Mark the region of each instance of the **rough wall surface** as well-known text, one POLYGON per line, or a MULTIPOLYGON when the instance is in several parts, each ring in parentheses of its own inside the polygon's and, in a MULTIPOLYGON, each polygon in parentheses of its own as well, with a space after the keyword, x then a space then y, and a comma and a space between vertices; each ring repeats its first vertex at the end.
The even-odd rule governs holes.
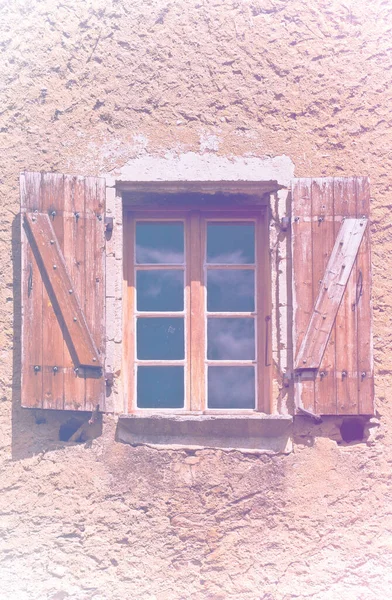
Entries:
POLYGON ((392 7, 389 0, 346 1, 252 0, 235 1, 85 0, 3 0, 0 5, 1 88, 0 115, 1 148, 0 325, 0 429, 1 451, 0 506, 0 598, 6 600, 118 600, 129 597, 138 600, 287 600, 292 598, 368 600, 390 597, 392 580, 392 486, 391 477, 392 445, 391 260, 390 200, 392 93, 392 7), (132 447, 114 442, 114 420, 106 416, 101 436, 89 443, 74 445, 60 442, 58 432, 67 415, 34 413, 20 408, 19 359, 19 315, 18 173, 25 169, 87 174, 107 173, 143 153, 162 154, 169 151, 175 154, 188 151, 240 156, 288 155, 295 164, 297 176, 370 175, 372 183, 376 398, 379 421, 363 444, 338 445, 338 421, 331 420, 317 427, 297 419, 293 452, 288 456, 263 457, 207 449, 196 452, 158 450, 142 446, 132 447))

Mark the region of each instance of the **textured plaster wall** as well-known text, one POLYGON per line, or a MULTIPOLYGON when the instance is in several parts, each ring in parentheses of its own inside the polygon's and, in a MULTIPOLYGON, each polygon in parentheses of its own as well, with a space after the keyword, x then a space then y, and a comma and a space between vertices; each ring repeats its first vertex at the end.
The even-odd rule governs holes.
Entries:
POLYGON ((392 578, 392 445, 391 260, 390 197, 392 96, 392 4, 388 1, 211 0, 163 1, 3 0, 0 5, 1 88, 0 337, 1 368, 0 373, 0 598, 6 600, 118 600, 129 597, 138 600, 287 600, 293 598, 319 600, 370 600, 390 597, 392 578), (60 443, 57 432, 66 415, 21 410, 19 385, 18 174, 23 169, 96 174, 109 172, 144 154, 199 152, 222 156, 289 156, 299 176, 370 174, 372 185, 376 397, 379 425, 372 426, 366 442, 347 446, 338 445, 338 423, 332 419, 318 426, 297 418, 293 453, 271 457, 207 449, 195 452, 157 450, 114 443, 115 423, 111 416, 104 419, 102 436, 85 444, 60 443))

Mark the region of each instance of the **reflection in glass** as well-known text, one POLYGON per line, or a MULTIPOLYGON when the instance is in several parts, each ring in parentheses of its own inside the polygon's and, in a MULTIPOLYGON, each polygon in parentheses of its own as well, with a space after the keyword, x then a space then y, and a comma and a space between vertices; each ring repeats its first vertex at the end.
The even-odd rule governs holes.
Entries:
POLYGON ((252 264, 255 260, 255 230, 254 223, 229 222, 225 223, 207 223, 207 263, 214 264, 252 264))
POLYGON ((255 409, 255 371, 253 366, 239 367, 232 367, 208 366, 208 408, 213 409, 255 409))
POLYGON ((136 222, 136 263, 141 264, 180 264, 184 262, 184 226, 182 222, 136 222))
POLYGON ((179 360, 184 359, 184 318, 137 318, 137 358, 140 360, 179 360))
POLYGON ((146 409, 151 408, 184 408, 184 367, 180 366, 138 366, 137 371, 137 407, 146 409))
POLYGON ((136 276, 137 300, 137 311, 182 311, 184 307, 184 272, 180 270, 151 270, 147 271, 137 271, 136 276))
POLYGON ((226 270, 220 269, 213 270, 208 270, 207 277, 207 310, 211 312, 249 312, 255 310, 254 293, 254 270, 230 269, 226 270))
POLYGON ((207 358, 211 360, 255 360, 255 331, 253 318, 208 318, 207 331, 207 339, 208 343, 207 358))

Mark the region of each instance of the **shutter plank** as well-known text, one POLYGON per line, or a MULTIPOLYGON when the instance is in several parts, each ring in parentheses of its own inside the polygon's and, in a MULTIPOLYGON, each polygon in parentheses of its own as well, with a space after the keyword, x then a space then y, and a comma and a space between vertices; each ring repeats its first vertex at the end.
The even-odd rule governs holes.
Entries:
MULTIPOLYGON (((334 203, 333 182, 329 179, 312 179, 312 208, 313 218, 312 222, 313 244, 313 298, 317 297, 319 293, 321 284, 335 241, 334 203)), ((333 326, 322 358, 319 371, 315 379, 315 413, 320 414, 332 414, 336 412, 335 350, 335 332, 333 326)))
MULTIPOLYGON (((63 366, 64 360, 63 335, 45 285, 43 285, 43 313, 42 317, 43 329, 42 335, 43 339, 43 408, 63 409, 64 400, 64 373, 63 366)), ((51 213, 63 205, 63 175, 54 173, 42 173, 42 212, 51 213)), ((63 241, 63 225, 61 215, 56 215, 51 221, 60 245, 63 241)))
MULTIPOLYGON (((357 313, 355 305, 355 289, 357 277, 355 264, 352 270, 336 319, 336 372, 337 414, 356 414, 358 410, 357 364, 357 347, 356 342, 357 320, 357 313)), ((334 183, 334 201, 335 215, 338 221, 345 217, 357 216, 355 178, 335 178, 334 183)))
MULTIPOLYGON (((321 283, 319 293, 302 343, 295 362, 295 368, 315 369, 320 367, 321 362, 335 319, 353 267, 366 225, 367 220, 355 219, 346 219, 342 224, 321 283)), ((352 309, 351 295, 347 305, 352 309)), ((320 248, 317 248, 317 254, 320 258, 320 248)), ((347 314, 342 321, 347 322, 347 314)), ((312 252, 316 254, 315 247, 312 252)))
MULTIPOLYGON (((39 269, 33 254, 22 217, 21 222, 21 237, 22 247, 21 256, 22 260, 21 277, 22 317, 22 338, 21 342, 22 350, 21 397, 23 406, 34 408, 42 408, 43 374, 42 345, 42 303, 43 285, 39 269), (34 371, 34 367, 39 367, 38 371, 34 371)), ((20 182, 21 206, 23 211, 27 210, 32 211, 42 209, 40 190, 41 186, 41 173, 21 173, 20 182)))
MULTIPOLYGON (((292 237, 292 254, 294 278, 293 283, 293 312, 294 334, 294 357, 298 353, 299 347, 305 334, 313 308, 313 279, 312 256, 312 215, 311 192, 311 179, 301 179, 296 181, 292 191, 292 210, 293 214, 292 237)), ((306 409, 313 410, 315 401, 314 390, 314 380, 313 376, 309 379, 297 372, 295 386, 295 405, 306 409)))
MULTIPOLYGON (((84 178, 80 177, 64 176, 64 242, 63 253, 69 275, 78 298, 84 298, 85 294, 85 213, 84 178)), ((68 410, 75 410, 84 408, 85 400, 85 379, 77 366, 75 365, 66 343, 64 341, 64 408, 68 410)))
MULTIPOLYGON (((105 311, 105 257, 104 253, 105 243, 104 226, 105 180, 87 177, 85 181, 86 238, 85 257, 86 281, 85 308, 84 308, 93 340, 99 353, 103 356, 105 345, 105 329, 104 325, 105 311)), ((99 409, 104 410, 105 388, 104 378, 90 376, 86 381, 86 397, 85 402, 86 410, 94 410, 97 404, 101 404, 99 409)))
POLYGON ((68 273, 66 269, 66 265, 53 230, 49 216, 41 213, 33 214, 26 213, 25 218, 32 236, 44 273, 46 283, 50 286, 52 300, 55 301, 56 307, 61 316, 75 356, 75 363, 85 366, 94 367, 101 367, 98 353, 87 326, 85 319, 68 273), (74 293, 68 293, 71 288, 74 293))
MULTIPOLYGON (((358 410, 360 414, 373 414, 374 410, 373 406, 374 388, 373 361, 371 305, 371 264, 370 241, 370 229, 368 225, 365 232, 363 240, 358 254, 357 263, 357 272, 362 281, 358 281, 359 285, 356 292, 358 327, 357 333, 358 377, 358 410)), ((370 188, 368 178, 358 178, 357 183, 357 206, 358 216, 368 216, 370 212, 370 188)))

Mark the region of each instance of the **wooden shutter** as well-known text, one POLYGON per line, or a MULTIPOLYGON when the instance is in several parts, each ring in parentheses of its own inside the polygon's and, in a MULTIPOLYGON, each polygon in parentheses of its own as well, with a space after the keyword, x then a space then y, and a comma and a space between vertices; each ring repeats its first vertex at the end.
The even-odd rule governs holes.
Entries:
POLYGON ((100 410, 105 410, 105 380, 103 374, 105 351, 105 251, 104 217, 105 205, 105 180, 92 177, 80 177, 49 173, 26 172, 21 174, 22 254, 21 288, 22 296, 22 407, 93 411, 99 404, 100 410))
POLYGON ((371 293, 371 269, 369 224, 370 194, 368 178, 359 177, 345 178, 295 179, 292 184, 293 333, 295 406, 317 414, 331 415, 338 414, 373 414, 374 385, 373 378, 371 293))

